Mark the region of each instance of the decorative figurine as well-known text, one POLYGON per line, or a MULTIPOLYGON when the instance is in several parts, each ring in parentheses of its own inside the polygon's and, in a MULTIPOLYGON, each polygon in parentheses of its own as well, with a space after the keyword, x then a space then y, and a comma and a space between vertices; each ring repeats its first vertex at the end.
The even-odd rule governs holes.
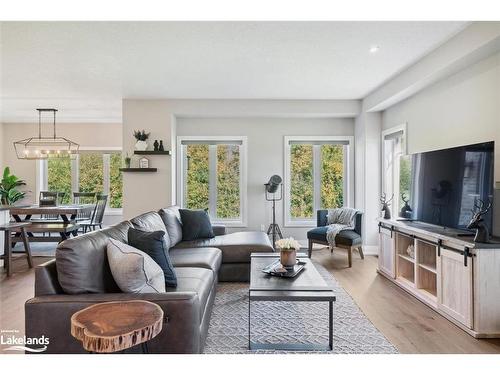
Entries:
POLYGON ((144 157, 139 160, 139 167, 142 168, 149 168, 149 160, 146 158, 144 157))
POLYGON ((408 203, 409 201, 409 197, 407 197, 405 193, 402 193, 401 196, 402 201, 404 202, 404 206, 401 208, 400 215, 402 218, 406 218, 407 219, 411 218, 412 210, 408 203))
POLYGON ((153 145, 154 147, 154 151, 159 151, 159 145, 158 140, 155 140, 153 145))
POLYGON ((390 203, 393 199, 394 195, 392 195, 390 199, 387 201, 386 193, 384 193, 381 195, 380 202, 382 205, 382 209, 380 210, 384 212, 384 216, 383 218, 387 220, 391 219, 391 212, 389 207, 391 203, 390 203))
POLYGON ((485 202, 479 199, 474 202, 474 209, 471 210, 473 215, 467 227, 469 229, 476 229, 476 233, 474 238, 474 242, 483 243, 489 243, 489 231, 487 225, 486 226, 482 217, 484 215, 488 212, 491 207, 491 201, 485 209, 485 202), (476 204, 479 202, 479 205, 476 204))
POLYGON ((160 140, 159 149, 159 151, 164 151, 164 147, 163 142, 164 141, 160 140))

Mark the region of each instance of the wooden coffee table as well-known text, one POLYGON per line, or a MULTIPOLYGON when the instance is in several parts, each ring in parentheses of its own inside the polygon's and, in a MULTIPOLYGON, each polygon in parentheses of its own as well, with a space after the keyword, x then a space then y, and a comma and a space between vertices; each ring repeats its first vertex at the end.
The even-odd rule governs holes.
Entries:
POLYGON ((249 293, 249 314, 248 341, 250 350, 277 350, 300 351, 308 351, 312 350, 329 351, 333 350, 333 303, 336 299, 332 287, 328 285, 309 258, 305 254, 299 258, 306 263, 305 268, 295 278, 285 278, 268 275, 262 272, 262 269, 280 257, 277 253, 251 253, 251 269, 249 293), (271 343, 256 343, 251 341, 251 305, 252 301, 289 301, 316 302, 321 301, 328 302, 329 310, 329 317, 328 334, 329 340, 327 345, 321 345, 294 343, 281 343, 277 344, 271 343))
POLYGON ((147 342, 156 336, 161 332, 163 324, 163 310, 156 304, 142 300, 132 300, 101 303, 90 306, 75 313, 71 318, 71 335, 81 341, 85 350, 94 353, 112 353, 124 350, 140 344, 144 353, 148 353, 147 342))

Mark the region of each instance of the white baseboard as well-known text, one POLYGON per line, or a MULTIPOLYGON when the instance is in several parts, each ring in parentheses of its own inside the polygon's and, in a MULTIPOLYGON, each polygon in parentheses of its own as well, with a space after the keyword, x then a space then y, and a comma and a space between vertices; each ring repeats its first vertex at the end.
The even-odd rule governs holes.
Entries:
POLYGON ((363 253, 366 255, 378 255, 378 246, 374 245, 363 245, 363 253))

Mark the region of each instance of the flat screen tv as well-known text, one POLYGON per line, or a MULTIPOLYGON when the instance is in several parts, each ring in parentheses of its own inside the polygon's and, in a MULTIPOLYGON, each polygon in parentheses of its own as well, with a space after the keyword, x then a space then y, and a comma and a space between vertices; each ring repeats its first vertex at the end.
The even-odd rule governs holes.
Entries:
POLYGON ((408 155, 401 165, 406 164, 406 174, 412 177, 406 179, 410 181, 409 192, 412 211, 411 219, 433 224, 449 228, 465 229, 471 218, 471 210, 482 201, 487 204, 491 203, 492 207, 484 219, 491 233, 492 229, 492 220, 494 185, 494 142, 488 142, 408 155))

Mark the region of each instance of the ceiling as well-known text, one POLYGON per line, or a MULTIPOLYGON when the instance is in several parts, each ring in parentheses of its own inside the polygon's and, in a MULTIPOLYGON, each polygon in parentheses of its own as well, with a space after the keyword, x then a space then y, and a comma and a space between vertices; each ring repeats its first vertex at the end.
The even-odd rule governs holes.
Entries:
POLYGON ((466 26, 465 22, 3 22, 1 26, 1 112, 3 122, 25 122, 36 120, 35 107, 46 106, 60 108, 59 121, 76 122, 121 122, 121 98, 285 99, 361 99, 396 73, 418 60, 466 26), (369 49, 375 45, 381 47, 377 53, 370 53, 369 49))

